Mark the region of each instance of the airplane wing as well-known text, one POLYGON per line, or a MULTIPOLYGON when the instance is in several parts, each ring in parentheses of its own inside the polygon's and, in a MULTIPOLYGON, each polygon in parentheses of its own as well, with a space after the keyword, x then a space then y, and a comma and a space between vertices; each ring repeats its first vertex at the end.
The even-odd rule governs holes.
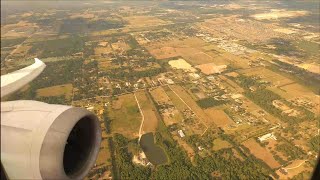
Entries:
MULTIPOLYGON (((11 101, 1 102, 1 162, 1 180, 3 176, 8 179, 62 179, 73 180, 84 179, 94 165, 100 149, 101 137, 101 133, 100 122, 97 116, 91 112, 83 108, 54 104, 49 104, 37 101, 29 100, 17 100, 11 101)), ((35 63, 29 66, 11 73, 1 76, 1 97, 5 96, 19 89, 33 80, 43 71, 46 66, 41 60, 35 58, 35 63)))
POLYGON ((37 58, 35 58, 35 63, 22 69, 13 72, 8 74, 4 75, 1 76, 1 97, 3 97, 12 93, 23 87, 23 86, 27 84, 37 77, 43 71, 46 66, 42 61, 37 58))

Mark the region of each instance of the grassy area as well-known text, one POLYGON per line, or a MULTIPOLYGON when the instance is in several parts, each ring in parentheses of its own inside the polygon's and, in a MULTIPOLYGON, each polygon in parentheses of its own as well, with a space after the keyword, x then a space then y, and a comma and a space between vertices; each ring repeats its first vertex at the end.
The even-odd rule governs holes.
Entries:
POLYGON ((229 148, 233 146, 227 141, 222 140, 221 138, 218 138, 213 141, 213 145, 212 150, 217 151, 221 149, 229 148))
POLYGON ((37 96, 42 96, 46 97, 51 96, 58 96, 65 95, 66 98, 70 99, 72 95, 72 92, 73 88, 72 84, 62 84, 64 85, 50 86, 52 87, 42 88, 37 90, 37 96))
POLYGON ((134 96, 131 94, 126 94, 128 95, 119 96, 118 99, 113 101, 111 107, 109 107, 109 115, 112 122, 111 121, 111 126, 112 132, 116 133, 120 133, 124 135, 126 137, 130 139, 132 139, 138 137, 138 134, 141 121, 141 117, 138 106, 137 105, 134 96))

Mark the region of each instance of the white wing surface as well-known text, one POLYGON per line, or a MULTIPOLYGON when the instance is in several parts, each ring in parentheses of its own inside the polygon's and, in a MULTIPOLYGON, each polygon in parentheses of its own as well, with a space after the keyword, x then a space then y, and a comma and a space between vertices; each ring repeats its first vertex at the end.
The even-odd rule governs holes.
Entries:
POLYGON ((37 77, 43 71, 46 66, 42 61, 37 58, 35 58, 35 63, 22 69, 9 73, 5 75, 1 76, 1 97, 3 97, 12 93, 23 87, 23 86, 27 84, 37 77))

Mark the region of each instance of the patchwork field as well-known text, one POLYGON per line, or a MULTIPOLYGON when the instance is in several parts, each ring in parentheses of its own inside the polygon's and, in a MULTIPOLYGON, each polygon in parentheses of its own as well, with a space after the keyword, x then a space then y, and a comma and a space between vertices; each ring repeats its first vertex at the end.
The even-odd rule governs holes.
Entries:
POLYGON ((197 71, 188 63, 183 59, 180 58, 176 60, 172 60, 168 62, 171 67, 176 69, 180 69, 192 72, 193 72, 197 71))
POLYGON ((102 54, 107 54, 113 52, 112 48, 108 45, 104 47, 96 47, 94 50, 95 55, 99 55, 100 56, 102 54))
POLYGON ((183 117, 181 113, 174 106, 171 100, 163 89, 164 88, 160 87, 150 91, 151 94, 154 100, 159 104, 165 106, 172 106, 165 111, 161 113, 164 121, 167 126, 172 124, 181 122, 183 121, 183 117))
POLYGON ((119 42, 112 43, 111 46, 114 51, 126 51, 130 49, 130 46, 126 43, 123 41, 117 41, 119 42))
POLYGON ((143 134, 151 132, 155 132, 157 128, 158 124, 158 119, 155 113, 155 110, 152 103, 147 96, 145 92, 146 91, 138 91, 140 92, 136 92, 135 94, 140 105, 142 112, 144 116, 144 120, 142 128, 143 134))
POLYGON ((292 99, 298 98, 302 98, 306 100, 307 101, 312 103, 314 107, 310 109, 312 111, 317 114, 319 114, 320 110, 320 96, 317 95, 312 92, 312 91, 301 85, 296 83, 292 83, 292 84, 285 85, 280 87, 269 87, 270 90, 278 94, 282 97, 289 100, 292 99))
POLYGON ((272 30, 278 27, 270 23, 270 24, 260 22, 255 20, 251 20, 247 19, 245 21, 238 16, 235 15, 233 16, 218 17, 216 18, 208 19, 203 22, 197 24, 198 28, 215 36, 216 37, 224 37, 222 36, 234 37, 237 39, 241 39, 250 42, 255 42, 266 41, 270 39, 270 38, 283 37, 283 33, 275 32, 272 30))
POLYGON ((167 22, 160 19, 156 17, 152 16, 131 16, 127 17, 123 17, 123 19, 129 23, 129 27, 143 27, 154 26, 167 24, 167 22))
POLYGON ((217 127, 219 127, 223 128, 230 125, 235 124, 233 120, 231 120, 228 116, 223 110, 219 110, 214 108, 208 108, 203 111, 209 116, 209 119, 207 120, 212 120, 206 123, 210 124, 214 123, 217 127))
POLYGON ((292 83, 293 83, 293 81, 283 76, 265 68, 261 67, 256 67, 258 68, 252 68, 243 70, 239 70, 238 72, 247 76, 258 76, 262 78, 262 79, 270 82, 274 85, 277 86, 281 86, 286 85, 292 83))
POLYGON ((266 149, 262 147, 253 139, 249 139, 243 143, 244 146, 248 148, 253 155, 259 159, 263 160, 266 164, 272 168, 276 168, 280 166, 280 165, 274 158, 270 152, 266 149))
POLYGON ((280 179, 285 179, 292 178, 300 173, 304 171, 310 173, 306 173, 305 175, 309 176, 307 177, 304 176, 304 178, 309 179, 312 177, 308 177, 311 175, 310 171, 311 172, 313 171, 313 167, 312 167, 303 160, 295 160, 289 165, 283 168, 284 169, 286 170, 288 174, 286 175, 282 174, 278 169, 276 172, 280 177, 280 179))
POLYGON ((38 89, 37 92, 37 96, 41 96, 45 97, 52 96, 58 96, 65 95, 66 98, 69 99, 71 98, 72 94, 73 87, 72 84, 65 84, 63 85, 53 86, 45 88, 38 89))
POLYGON ((214 62, 214 59, 211 54, 209 54, 202 49, 203 46, 207 47, 207 44, 202 40, 198 38, 192 37, 194 38, 187 38, 183 40, 177 39, 171 39, 168 41, 164 41, 148 43, 149 44, 145 45, 148 50, 155 58, 160 59, 164 59, 178 57, 178 56, 182 57, 188 62, 193 65, 197 65, 206 63, 210 63, 214 62))
POLYGON ((273 11, 266 13, 256 14, 251 17, 253 17, 258 20, 276 20, 280 18, 292 18, 296 17, 303 16, 307 15, 309 13, 306 11, 291 11, 279 10, 275 10, 277 11, 273 11))
POLYGON ((203 109, 198 106, 198 105, 192 98, 182 87, 177 85, 172 85, 174 86, 169 86, 170 88, 179 99, 190 109, 194 112, 196 116, 205 127, 207 127, 207 123, 208 123, 211 121, 207 114, 205 113, 203 109))
POLYGON ((199 69, 200 69, 202 73, 206 74, 207 75, 218 73, 220 73, 228 67, 226 65, 222 65, 218 66, 213 63, 208 63, 206 64, 202 64, 195 67, 199 69))
POLYGON ((132 139, 138 137, 139 129, 141 122, 141 117, 138 106, 133 95, 132 94, 128 94, 126 95, 118 96, 118 99, 113 101, 112 102, 111 108, 109 108, 109 112, 111 121, 112 121, 111 126, 112 131, 116 133, 120 133, 127 137, 127 138, 132 139))

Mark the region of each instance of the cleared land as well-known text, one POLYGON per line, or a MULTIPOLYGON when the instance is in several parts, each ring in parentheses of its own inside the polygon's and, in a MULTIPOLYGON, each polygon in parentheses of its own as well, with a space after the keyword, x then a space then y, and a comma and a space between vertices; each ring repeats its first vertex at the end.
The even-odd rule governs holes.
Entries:
MULTIPOLYGON (((277 171, 276 172, 280 177, 280 179, 286 179, 291 178, 300 173, 304 171, 307 171, 312 172, 314 167, 312 167, 303 160, 294 160, 291 164, 283 168, 283 169, 287 170, 288 174, 286 175, 282 174, 281 172, 277 171)), ((307 178, 305 179, 310 179, 311 177, 307 178)), ((311 173, 310 174, 311 176, 311 173)))
POLYGON ((214 123, 215 124, 219 127, 223 128, 230 125, 235 124, 233 120, 231 120, 228 116, 223 110, 219 110, 214 108, 208 108, 203 111, 209 116, 209 120, 211 120, 211 122, 207 122, 210 124, 214 123))
POLYGON ((183 59, 180 58, 176 60, 172 60, 168 62, 171 67, 176 69, 180 69, 193 72, 196 71, 192 66, 183 59))
POLYGON ((265 80, 271 82, 273 85, 278 86, 282 86, 288 84, 293 83, 293 81, 285 77, 270 70, 263 67, 258 67, 256 68, 252 68, 238 71, 239 73, 244 74, 247 76, 256 76, 260 77, 265 80))
POLYGON ((52 96, 58 96, 65 95, 66 98, 71 98, 72 94, 73 87, 72 84, 62 84, 64 85, 50 86, 52 87, 42 88, 37 90, 37 96, 41 96, 45 97, 52 96))
POLYGON ((141 27, 154 26, 167 24, 167 22, 160 19, 156 17, 150 16, 131 16, 127 17, 123 17, 123 19, 129 23, 129 27, 141 27))
POLYGON ((131 93, 126 95, 118 96, 118 99, 113 101, 112 102, 111 108, 109 108, 109 113, 111 121, 112 121, 111 126, 113 132, 122 134, 128 138, 131 139, 138 137, 138 134, 141 121, 141 117, 138 106, 137 105, 134 97, 131 93))
POLYGON ((213 141, 213 145, 212 150, 217 151, 223 149, 229 148, 233 146, 229 143, 230 142, 225 141, 220 138, 218 138, 213 141))
POLYGON ((164 59, 178 57, 182 57, 188 62, 193 65, 197 65, 206 63, 210 63, 215 62, 213 57, 202 49, 203 46, 207 46, 207 44, 202 40, 198 38, 194 37, 190 38, 189 38, 182 40, 176 39, 172 39, 164 41, 156 42, 152 42, 145 45, 148 50, 155 58, 160 59, 164 59))
POLYGON ((243 143, 244 146, 248 148, 253 155, 259 159, 263 160, 266 164, 272 168, 276 168, 280 166, 280 165, 274 158, 270 152, 266 149, 262 147, 253 139, 249 139, 243 143))
POLYGON ((143 132, 141 133, 143 134, 151 132, 155 132, 157 128, 158 124, 158 120, 156 114, 155 115, 155 110, 152 103, 148 98, 145 92, 146 91, 138 91, 140 92, 136 92, 135 94, 140 105, 142 112, 144 116, 144 121, 142 129, 143 132))
POLYGON ((199 69, 200 69, 202 73, 206 74, 207 75, 218 73, 222 72, 225 68, 226 70, 226 65, 222 65, 218 66, 213 63, 210 63, 206 64, 202 64, 195 67, 199 69))
POLYGON ((102 140, 99 153, 97 158, 96 163, 98 166, 101 165, 106 165, 110 164, 108 160, 109 160, 111 156, 110 153, 108 145, 108 143, 107 139, 103 139, 105 140, 102 140))
POLYGON ((256 14, 251 17, 253 17, 258 20, 276 20, 280 18, 292 18, 296 17, 303 16, 307 15, 309 13, 306 11, 289 11, 279 10, 275 10, 267 13, 256 14))
POLYGON ((171 107, 161 112, 162 116, 164 121, 167 126, 172 124, 181 122, 183 121, 183 117, 181 113, 174 107, 173 103, 161 86, 157 88, 150 91, 150 92, 155 101, 160 105, 167 106, 171 106, 171 107))

